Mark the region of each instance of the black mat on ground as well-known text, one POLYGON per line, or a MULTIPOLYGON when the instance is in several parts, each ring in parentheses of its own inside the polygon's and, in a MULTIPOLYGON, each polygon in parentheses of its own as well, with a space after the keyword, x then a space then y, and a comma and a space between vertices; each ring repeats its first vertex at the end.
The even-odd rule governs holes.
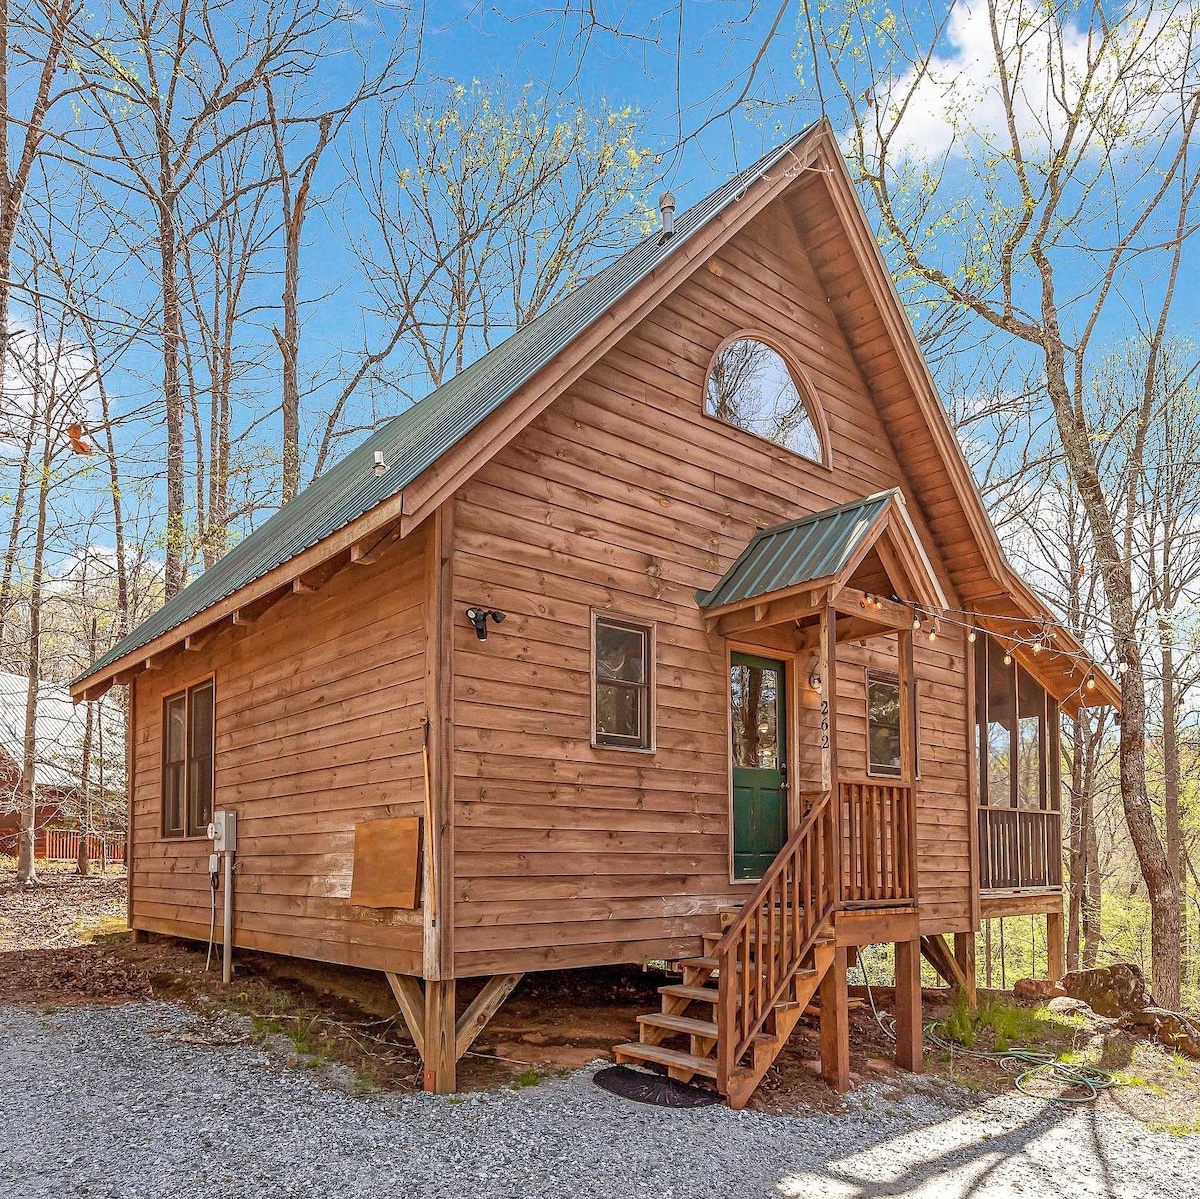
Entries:
POLYGON ((686 1108, 706 1106, 721 1103, 721 1097, 715 1092, 683 1083, 665 1076, 621 1065, 601 1069, 593 1077, 594 1083, 607 1091, 638 1102, 667 1107, 686 1108))

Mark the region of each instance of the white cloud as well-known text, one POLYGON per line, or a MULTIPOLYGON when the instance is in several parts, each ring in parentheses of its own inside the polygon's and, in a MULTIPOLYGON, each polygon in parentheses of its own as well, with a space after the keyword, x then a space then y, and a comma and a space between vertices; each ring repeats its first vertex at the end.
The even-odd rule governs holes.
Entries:
POLYGON ((912 68, 877 86, 883 128, 896 127, 891 151, 915 161, 932 161, 949 154, 965 154, 980 143, 1009 148, 1007 85, 1014 124, 1026 153, 1036 156, 1060 140, 1082 97, 1085 134, 1090 144, 1133 145, 1171 111, 1178 111, 1180 99, 1197 64, 1195 0, 1130 5, 1109 14, 1106 36, 1097 17, 1093 27, 1062 15, 1063 5, 1035 0, 996 0, 994 22, 986 0, 958 0, 925 72, 912 68))

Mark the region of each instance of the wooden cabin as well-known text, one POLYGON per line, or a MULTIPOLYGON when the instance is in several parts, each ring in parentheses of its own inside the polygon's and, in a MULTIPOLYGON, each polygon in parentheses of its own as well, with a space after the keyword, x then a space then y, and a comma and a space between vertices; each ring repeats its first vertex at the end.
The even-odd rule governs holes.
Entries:
POLYGON ((896 945, 899 1062, 920 1068, 920 956, 973 993, 975 932, 984 913, 1043 912, 1062 941, 1057 711, 1116 700, 1115 688, 1005 561, 828 126, 821 122, 732 179, 437 390, 393 419, 128 636, 74 684, 76 699, 130 686, 131 927, 203 940, 210 919, 206 827, 214 808, 238 813, 235 945, 385 971, 425 1062, 428 1088, 453 1089, 456 1061, 524 972, 656 960, 683 971, 618 1058, 665 1067, 674 1077, 710 1076, 735 1106, 744 1103, 811 998, 820 996, 822 1073, 838 1089, 848 1086, 847 961, 865 943, 896 945), (455 1008, 457 980, 487 979, 463 1012, 455 1008))

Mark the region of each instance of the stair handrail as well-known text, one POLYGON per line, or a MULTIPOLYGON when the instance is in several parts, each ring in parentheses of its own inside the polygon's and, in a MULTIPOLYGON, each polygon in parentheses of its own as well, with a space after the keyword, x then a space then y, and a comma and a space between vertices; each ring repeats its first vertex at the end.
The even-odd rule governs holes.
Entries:
POLYGON ((815 794, 804 817, 776 857, 712 952, 718 971, 717 1043, 718 1089, 726 1094, 729 1078, 823 932, 838 903, 841 857, 836 835, 836 813, 831 790, 815 794), (769 945, 769 954, 762 954, 764 945, 769 945))

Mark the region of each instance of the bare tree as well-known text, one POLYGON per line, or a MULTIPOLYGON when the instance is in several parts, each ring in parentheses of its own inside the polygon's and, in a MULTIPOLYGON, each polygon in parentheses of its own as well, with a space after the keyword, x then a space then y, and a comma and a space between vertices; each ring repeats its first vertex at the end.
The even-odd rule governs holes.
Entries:
POLYGON ((641 196, 651 163, 638 144, 636 115, 630 109, 591 111, 524 90, 513 100, 501 89, 474 82, 385 104, 372 133, 349 155, 348 168, 368 212, 368 231, 358 239, 358 252, 374 295, 373 314, 382 331, 374 348, 364 351, 326 415, 315 458, 314 476, 319 475, 341 435, 345 407, 356 388, 395 354, 404 360, 393 376, 393 389, 418 395, 462 370, 466 363, 570 291, 642 226, 641 196))
POLYGON ((1200 114, 1200 10, 1186 0, 1114 11, 1021 0, 989 0, 986 6, 932 10, 919 3, 898 8, 868 1, 827 10, 815 37, 819 77, 836 92, 851 125, 845 144, 883 226, 886 243, 898 266, 940 302, 951 301, 983 326, 1026 348, 1039 365, 1062 451, 1084 508, 1097 560, 1122 684, 1120 763, 1122 799, 1130 835, 1152 901, 1153 991, 1165 1005, 1179 1003, 1179 886, 1155 823, 1146 783, 1146 680, 1140 647, 1135 588, 1121 533, 1123 518, 1106 492, 1085 399, 1098 331, 1138 293, 1149 352, 1141 402, 1129 421, 1135 448, 1145 445, 1159 352, 1168 334, 1184 248, 1196 227, 1193 208, 1200 172, 1192 144, 1200 114))
MULTIPOLYGON (((290 0, 286 3, 179 0, 114 0, 105 24, 80 54, 79 67, 107 139, 106 148, 91 151, 88 164, 147 208, 147 235, 157 255, 155 286, 159 299, 159 333, 166 432, 166 596, 177 594, 185 582, 186 512, 185 424, 188 415, 181 361, 183 330, 182 236, 186 228, 185 197, 211 163, 233 143, 267 128, 266 111, 251 111, 266 76, 285 77, 311 70, 322 48, 324 35, 341 14, 339 6, 326 0, 290 0)), ((223 198, 226 206, 236 208, 246 193, 235 191, 223 198)))
MULTIPOLYGON (((55 141, 50 122, 56 111, 78 93, 79 85, 69 69, 71 47, 84 9, 79 0, 25 0, 21 3, 0 5, 0 65, 4 70, 0 83, 0 398, 4 390, 4 374, 10 363, 9 344, 15 246, 22 217, 26 193, 36 165, 48 142, 55 141)), ((8 406, 0 400, 0 412, 8 419, 8 406)))

